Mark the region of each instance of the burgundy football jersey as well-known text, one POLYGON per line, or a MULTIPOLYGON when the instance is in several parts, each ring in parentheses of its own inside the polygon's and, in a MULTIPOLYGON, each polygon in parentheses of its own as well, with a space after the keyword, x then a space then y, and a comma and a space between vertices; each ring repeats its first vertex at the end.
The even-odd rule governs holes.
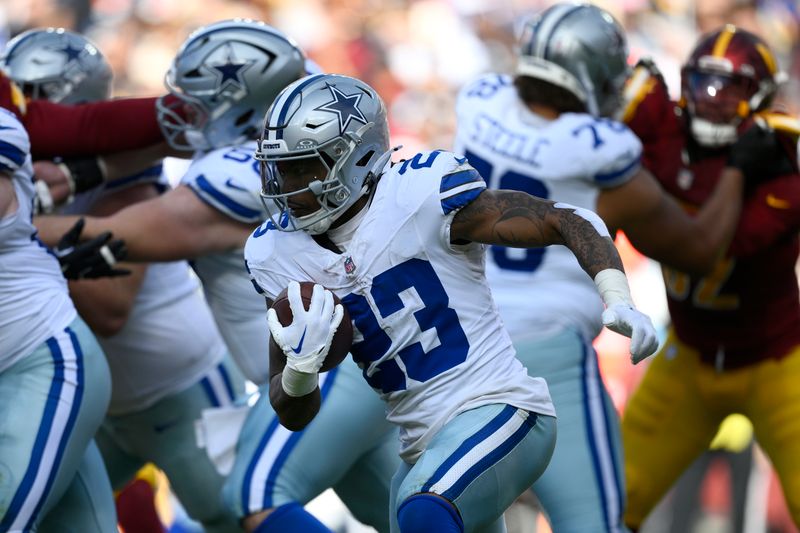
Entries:
MULTIPOLYGON (((800 342, 800 301, 795 266, 800 248, 798 233, 800 226, 800 176, 793 174, 766 181, 755 187, 748 187, 738 227, 730 248, 713 272, 700 279, 664 268, 670 314, 677 336, 685 343, 698 349, 703 360, 722 369, 735 368, 767 358, 780 358, 800 342)), ((727 154, 725 150, 688 149, 688 134, 676 105, 669 100, 665 90, 651 90, 640 102, 628 122, 643 141, 646 167, 657 177, 664 187, 691 211, 695 211, 711 194, 725 164, 727 154)))

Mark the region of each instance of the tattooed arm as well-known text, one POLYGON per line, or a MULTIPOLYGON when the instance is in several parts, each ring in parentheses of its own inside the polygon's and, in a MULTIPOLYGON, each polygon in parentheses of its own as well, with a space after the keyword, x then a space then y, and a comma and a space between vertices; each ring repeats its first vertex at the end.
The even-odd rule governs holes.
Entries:
POLYGON ((486 189, 472 202, 457 213, 453 220, 450 233, 452 241, 463 240, 521 248, 541 247, 553 244, 561 244, 570 248, 582 267, 592 279, 601 271, 609 268, 624 271, 620 258, 607 230, 599 217, 585 210, 577 210, 580 214, 576 214, 576 208, 541 199, 519 191, 493 190, 486 189))
POLYGON ((655 330, 649 318, 635 309, 620 258, 604 224, 598 216, 590 211, 572 206, 540 199, 519 191, 484 190, 476 199, 456 213, 451 224, 450 235, 452 241, 464 240, 522 248, 561 244, 567 246, 575 255, 581 266, 594 281, 607 308, 602 315, 603 324, 610 329, 631 338, 630 348, 632 363, 637 363, 655 351, 658 346, 655 330))

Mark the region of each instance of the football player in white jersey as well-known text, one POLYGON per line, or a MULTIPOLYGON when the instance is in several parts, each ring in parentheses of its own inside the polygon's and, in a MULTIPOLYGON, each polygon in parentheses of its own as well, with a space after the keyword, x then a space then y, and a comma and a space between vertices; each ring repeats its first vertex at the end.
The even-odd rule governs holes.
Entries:
POLYGON ((113 531, 116 524, 111 488, 100 456, 92 439, 105 414, 110 394, 110 375, 103 352, 85 323, 77 316, 57 259, 38 239, 31 221, 34 190, 28 135, 16 117, 6 110, 0 110, 0 303, 0 463, 0 531, 59 531, 59 524, 69 523, 75 531, 104 532, 113 531), (54 510, 61 497, 69 495, 68 520, 54 510), (41 519, 49 513, 51 520, 44 524, 41 519))
MULTIPOLYGON (((71 282, 70 293, 80 314, 95 333, 109 363, 113 384, 108 415, 96 438, 114 489, 121 490, 145 462, 153 462, 167 474, 171 487, 191 517, 202 523, 207 531, 239 531, 237 519, 221 502, 220 494, 224 480, 204 449, 198 446, 194 426, 204 409, 231 404, 244 389, 244 380, 232 363, 223 364, 227 349, 186 261, 128 266, 133 275, 121 278, 71 282)), ((111 70, 101 52, 85 37, 63 29, 31 29, 9 42, 0 60, 0 66, 11 79, 40 98, 56 98, 67 105, 107 99, 111 92, 111 70)), ((164 187, 159 183, 161 164, 151 169, 76 195, 72 203, 60 210, 64 213, 112 214, 125 206, 156 197, 164 187)))
POLYGON ((366 380, 387 403, 387 419, 400 426, 401 464, 392 482, 392 530, 407 533, 429 531, 503 531, 502 512, 544 471, 555 444, 555 414, 544 379, 529 376, 517 357, 492 299, 484 271, 485 244, 499 244, 523 248, 565 244, 596 285, 608 309, 595 311, 610 328, 632 336, 631 353, 635 363, 652 353, 658 344, 650 318, 634 309, 621 262, 603 222, 592 212, 563 203, 555 203, 520 192, 489 190, 476 170, 465 159, 445 151, 424 152, 398 164, 391 164, 386 111, 380 96, 364 82, 343 76, 315 75, 293 83, 279 95, 267 114, 256 157, 263 162, 264 198, 277 208, 271 220, 255 231, 246 244, 245 257, 255 285, 271 300, 287 285, 294 321, 283 327, 272 309, 268 313, 269 328, 278 348, 270 354, 270 399, 284 425, 299 428, 313 420, 320 407, 319 371, 342 315, 329 290, 339 295, 355 326, 352 353, 366 380), (317 282, 308 311, 301 307, 297 281, 317 282))
MULTIPOLYGON (((515 78, 492 73, 463 88, 457 103, 458 130, 454 150, 466 157, 492 188, 515 189, 596 211, 611 228, 624 230, 635 246, 647 255, 690 273, 711 270, 735 228, 741 203, 742 174, 732 169, 720 182, 715 195, 694 218, 688 216, 641 165, 642 144, 625 125, 606 118, 616 112, 628 73, 626 40, 623 31, 610 14, 590 4, 557 4, 526 25, 515 78)), ((521 361, 531 373, 546 378, 559 418, 559 438, 551 463, 534 487, 555 532, 590 532, 623 531, 624 493, 618 416, 602 382, 592 341, 603 327, 598 315, 603 305, 592 284, 568 250, 562 247, 522 250, 492 245, 487 256, 487 274, 492 291, 521 361)))
MULTIPOLYGON (((225 488, 225 501, 242 520, 246 531, 313 531, 324 527, 301 506, 331 486, 358 519, 382 531, 388 531, 389 484, 397 463, 396 429, 385 421, 384 406, 361 378, 359 368, 351 361, 325 376, 322 416, 304 431, 296 434, 279 425, 266 393, 269 372, 268 339, 264 317, 264 299, 254 292, 241 254, 248 235, 269 216, 260 199, 261 185, 258 162, 252 159, 265 110, 282 88, 307 73, 304 55, 291 40, 265 24, 251 21, 226 21, 205 27, 192 34, 180 49, 167 76, 168 88, 193 121, 187 123, 173 108, 161 106, 161 118, 166 135, 174 147, 196 148, 197 154, 178 187, 159 198, 141 203, 104 218, 86 217, 85 233, 90 237, 107 228, 118 228, 128 247, 130 259, 152 261, 191 258, 217 322, 230 351, 248 379, 266 387, 241 430, 235 463, 225 488), (262 524, 275 508, 274 518, 292 519, 294 526, 262 524), (347 421, 339 413, 349 413, 347 421)), ((41 229, 55 238, 73 221, 68 217, 44 217, 41 229)))

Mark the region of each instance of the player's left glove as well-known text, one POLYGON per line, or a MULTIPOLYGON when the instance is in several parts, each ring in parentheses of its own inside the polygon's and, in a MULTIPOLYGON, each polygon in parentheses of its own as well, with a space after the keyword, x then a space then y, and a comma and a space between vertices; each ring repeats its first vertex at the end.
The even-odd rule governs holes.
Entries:
POLYGON ((656 351, 658 344, 657 334, 650 318, 630 305, 621 302, 608 307, 602 314, 603 325, 608 328, 631 339, 630 349, 632 363, 636 364, 656 351))
POLYGON ((114 268, 117 262, 123 259, 127 253, 124 242, 120 240, 112 240, 112 232, 105 232, 90 240, 80 243, 80 235, 84 226, 84 219, 80 218, 70 230, 61 237, 56 248, 53 250, 60 263, 63 276, 71 280, 121 276, 130 274, 130 270, 114 268))

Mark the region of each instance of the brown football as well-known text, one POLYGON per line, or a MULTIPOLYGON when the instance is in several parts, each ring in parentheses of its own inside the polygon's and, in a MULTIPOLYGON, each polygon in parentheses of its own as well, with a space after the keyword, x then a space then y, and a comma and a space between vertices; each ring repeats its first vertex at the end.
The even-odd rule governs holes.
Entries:
MULTIPOLYGON (((331 345, 320 372, 327 372, 342 362, 350 351, 353 335, 352 323, 346 307, 344 307, 344 314, 341 322, 332 340, 331 345)), ((286 326, 292 323, 293 316, 287 296, 289 288, 285 288, 274 300, 272 306, 276 313, 281 324, 286 326)), ((300 282, 301 296, 305 310, 309 309, 314 282, 300 282)), ((341 300, 334 294, 334 304, 340 304, 341 300)))

